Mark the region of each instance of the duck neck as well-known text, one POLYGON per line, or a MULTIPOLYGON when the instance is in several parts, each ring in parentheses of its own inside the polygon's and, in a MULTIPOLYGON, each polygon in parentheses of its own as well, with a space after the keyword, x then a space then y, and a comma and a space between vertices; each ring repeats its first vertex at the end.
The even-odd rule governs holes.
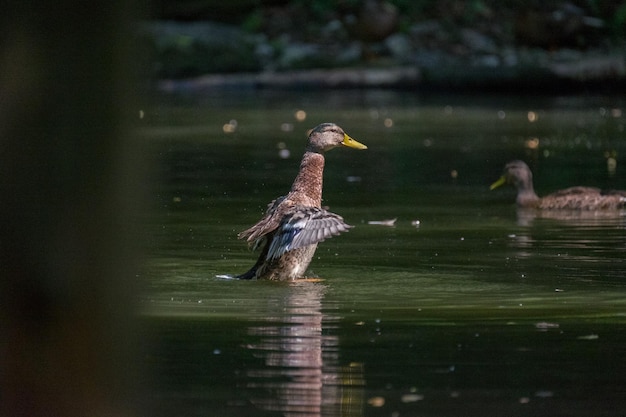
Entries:
POLYGON ((323 173, 325 160, 323 154, 307 151, 304 155, 302 159, 299 172, 295 179, 291 188, 291 192, 305 195, 314 202, 317 207, 321 206, 323 178, 323 173))
POLYGON ((523 207, 533 207, 538 205, 540 199, 534 191, 533 182, 532 184, 532 178, 530 179, 516 184, 518 191, 516 201, 517 205, 523 207))

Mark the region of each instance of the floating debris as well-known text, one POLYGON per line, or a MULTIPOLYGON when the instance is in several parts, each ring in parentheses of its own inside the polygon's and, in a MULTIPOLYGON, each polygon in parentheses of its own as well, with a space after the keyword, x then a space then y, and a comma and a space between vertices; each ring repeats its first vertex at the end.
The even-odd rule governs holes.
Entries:
POLYGON ((599 335, 595 334, 588 334, 590 335, 586 335, 577 337, 578 340, 595 340, 599 339, 599 335))
POLYGON ((236 276, 228 274, 219 274, 214 277, 218 279, 231 280, 236 280, 237 278, 236 276))
POLYGON ((544 322, 539 322, 535 324, 535 326, 537 329, 544 330, 550 329, 559 328, 559 324, 558 323, 544 322))
POLYGON ((279 158, 284 159, 288 159, 290 156, 290 151, 287 149, 281 149, 278 154, 279 158))
POLYGON ((233 133, 236 131, 237 127, 237 120, 233 119, 227 123, 223 125, 223 129, 222 127, 224 133, 233 133))
POLYGON ((385 398, 384 397, 376 396, 378 397, 373 397, 368 399, 367 403, 373 407, 380 407, 384 406, 385 402, 385 398))
POLYGON ((413 394, 408 394, 402 395, 401 400, 401 402, 406 403, 418 402, 424 399, 424 396, 419 394, 415 394, 411 393, 413 394))
POLYGON ((420 227, 421 222, 419 221, 421 220, 412 220, 411 223, 411 225, 417 228, 418 227, 420 227))
POLYGON ((307 115, 306 111, 302 110, 297 110, 294 115, 297 121, 301 122, 305 120, 307 116, 307 115))
POLYGON ((395 226, 395 221, 396 223, 397 218, 392 219, 377 221, 368 221, 368 224, 373 225, 379 225, 391 227, 395 226))

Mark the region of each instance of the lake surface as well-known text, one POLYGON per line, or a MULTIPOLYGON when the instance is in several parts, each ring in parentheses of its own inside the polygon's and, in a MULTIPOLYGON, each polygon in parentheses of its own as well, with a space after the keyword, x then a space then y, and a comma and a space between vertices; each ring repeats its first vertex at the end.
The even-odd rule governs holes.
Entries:
POLYGON ((141 277, 145 285, 140 301, 144 335, 145 400, 154 416, 623 416, 626 405, 626 213, 558 213, 548 216, 515 210, 513 188, 488 191, 507 161, 521 158, 530 164, 539 196, 574 184, 626 190, 626 153, 624 100, 614 97, 435 96, 412 92, 347 90, 330 92, 229 92, 179 97, 158 97, 143 107, 138 134, 154 164, 147 190, 152 208, 145 214, 148 247, 141 277), (259 219, 269 201, 287 192, 299 166, 308 128, 332 120, 370 148, 364 151, 337 149, 327 153, 323 202, 355 228, 320 244, 309 272, 319 280, 285 283, 217 279, 217 275, 244 273, 257 258, 236 235, 259 219), (369 223, 397 219, 392 227, 369 223))

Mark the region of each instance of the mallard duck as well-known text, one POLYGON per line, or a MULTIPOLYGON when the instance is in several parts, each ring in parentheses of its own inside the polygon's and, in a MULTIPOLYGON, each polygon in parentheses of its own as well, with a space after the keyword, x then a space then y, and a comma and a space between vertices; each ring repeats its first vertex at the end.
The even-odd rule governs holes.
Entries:
POLYGON ((557 191, 541 198, 534 192, 532 174, 527 164, 519 160, 515 160, 506 164, 502 176, 489 187, 492 190, 506 183, 513 185, 517 188, 517 195, 516 202, 519 207, 530 208, 536 208, 544 210, 595 210, 618 209, 626 207, 626 191, 615 190, 609 191, 603 191, 598 188, 577 186, 557 191))
POLYGON ((323 123, 311 130, 299 171, 288 194, 271 201, 263 218, 253 226, 237 235, 240 239, 244 239, 255 248, 262 246, 260 255, 255 265, 247 272, 237 277, 243 279, 294 280, 303 277, 314 254, 319 242, 348 230, 351 226, 345 223, 342 217, 321 208, 323 173, 325 159, 323 153, 339 146, 344 146, 356 149, 367 149, 367 147, 352 138, 334 123, 323 123))

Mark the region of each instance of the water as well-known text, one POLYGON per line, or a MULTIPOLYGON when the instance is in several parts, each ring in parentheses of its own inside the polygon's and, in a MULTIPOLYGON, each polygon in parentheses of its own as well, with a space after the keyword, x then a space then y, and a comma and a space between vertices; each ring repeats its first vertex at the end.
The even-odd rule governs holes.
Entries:
POLYGON ((139 134, 156 165, 150 193, 152 208, 145 216, 149 247, 141 277, 146 286, 140 302, 145 334, 146 399, 156 416, 480 416, 488 415, 619 416, 626 405, 625 357, 626 351, 626 212, 540 215, 515 210, 513 189, 487 190, 509 159, 524 159, 532 166, 539 195, 575 184, 626 189, 623 101, 608 97, 494 97, 419 96, 414 93, 341 91, 329 93, 268 92, 161 98, 145 108, 139 134), (370 148, 366 151, 336 149, 327 154, 323 202, 356 228, 320 244, 309 271, 318 280, 284 283, 216 279, 217 275, 245 272, 256 258, 235 235, 258 220, 268 202, 287 191, 295 175, 303 149, 306 129, 325 121, 333 121, 370 148), (368 223, 397 218, 393 227, 368 223), (305 112, 306 120, 298 121, 298 110, 305 112))

